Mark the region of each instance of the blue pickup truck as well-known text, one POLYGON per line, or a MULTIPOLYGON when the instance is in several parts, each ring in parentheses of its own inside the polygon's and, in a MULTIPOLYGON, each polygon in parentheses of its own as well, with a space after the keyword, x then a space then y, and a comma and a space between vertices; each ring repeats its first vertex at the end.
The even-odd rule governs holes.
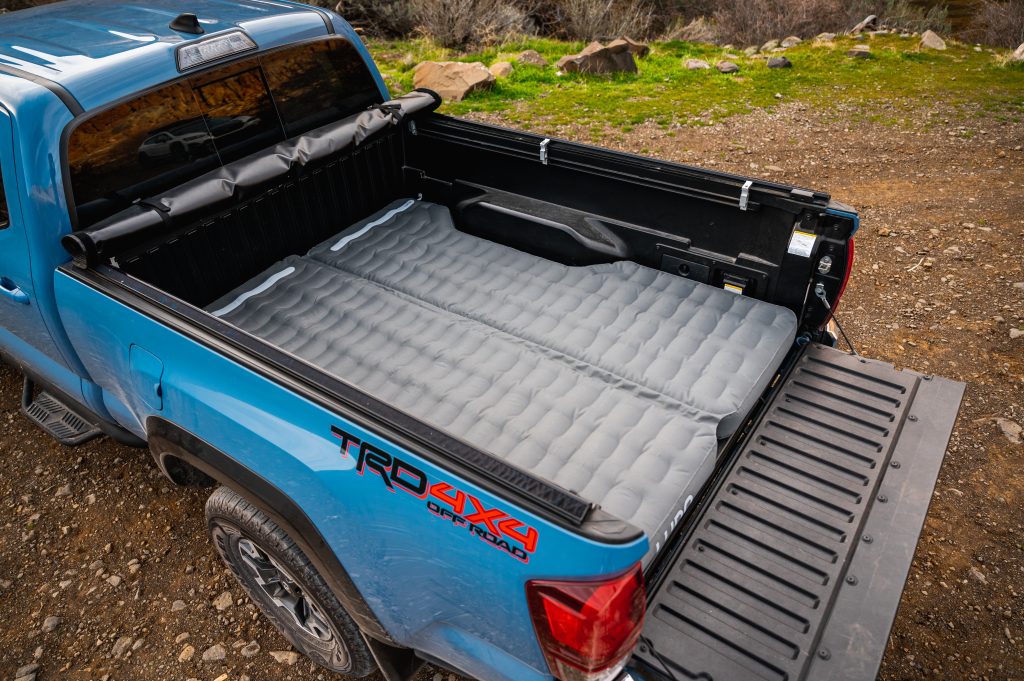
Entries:
POLYGON ((359 38, 338 14, 285 0, 70 1, 0 16, 0 355, 24 374, 23 414, 69 447, 101 435, 151 450, 155 465, 175 484, 213 488, 206 509, 211 542, 255 603, 298 649, 329 670, 360 677, 379 669, 388 681, 411 678, 424 662, 484 680, 872 679, 877 673, 964 387, 838 350, 832 318, 851 274, 857 213, 820 192, 624 154, 440 115, 438 95, 421 89, 393 99, 359 38))

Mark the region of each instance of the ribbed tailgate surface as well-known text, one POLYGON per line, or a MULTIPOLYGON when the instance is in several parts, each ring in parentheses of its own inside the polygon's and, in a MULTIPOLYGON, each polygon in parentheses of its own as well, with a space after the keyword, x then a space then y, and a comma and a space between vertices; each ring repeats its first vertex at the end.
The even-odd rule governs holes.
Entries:
POLYGON ((773 400, 687 542, 651 599, 638 659, 670 678, 739 679, 790 679, 804 677, 812 660, 816 663, 814 676, 825 672, 831 660, 835 669, 846 670, 850 653, 860 656, 853 668, 877 669, 963 389, 962 385, 895 369, 889 365, 846 355, 830 348, 815 346, 807 350, 773 400), (842 631, 849 622, 829 621, 852 616, 853 608, 832 608, 843 590, 860 590, 859 600, 878 601, 872 621, 859 623, 874 630, 870 641, 852 641, 842 631), (902 528, 900 547, 889 546, 884 522, 869 523, 874 508, 898 506, 903 513, 891 521, 915 526, 909 534, 902 528), (846 647, 835 651, 820 645, 829 638, 846 647))

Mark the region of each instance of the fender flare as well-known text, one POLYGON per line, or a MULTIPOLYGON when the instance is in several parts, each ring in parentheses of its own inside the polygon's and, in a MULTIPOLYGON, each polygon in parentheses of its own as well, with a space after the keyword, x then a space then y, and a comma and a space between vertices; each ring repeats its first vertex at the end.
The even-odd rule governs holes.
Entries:
POLYGON ((146 422, 150 451, 159 470, 169 479, 175 481, 171 472, 176 460, 194 468, 218 483, 230 488, 265 513, 286 532, 307 556, 365 636, 393 647, 398 645, 377 618, 335 554, 311 520, 289 496, 260 475, 205 441, 171 422, 151 415, 146 422))

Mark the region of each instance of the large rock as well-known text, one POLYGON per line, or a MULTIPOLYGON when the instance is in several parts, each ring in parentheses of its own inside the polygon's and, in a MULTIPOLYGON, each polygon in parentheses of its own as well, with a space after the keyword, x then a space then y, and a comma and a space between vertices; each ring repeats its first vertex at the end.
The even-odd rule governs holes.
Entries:
POLYGON ((792 68, 793 65, 789 59, 785 57, 773 57, 768 60, 767 65, 768 68, 792 68))
POLYGON ((637 58, 643 58, 649 55, 650 51, 650 47, 646 44, 634 40, 628 37, 624 37, 611 43, 611 46, 621 41, 626 43, 630 52, 637 58))
POLYGON ((814 38, 815 42, 828 42, 833 40, 837 37, 837 33, 824 32, 819 34, 814 38))
POLYGON ((867 17, 851 29, 849 33, 853 34, 860 33, 866 30, 876 28, 878 21, 877 15, 868 15, 867 17))
POLYGON ((858 58, 867 58, 871 56, 871 51, 869 45, 859 44, 847 51, 847 56, 858 58))
POLYGON ((505 78, 511 75, 514 69, 513 64, 507 61, 500 61, 493 64, 489 67, 489 71, 497 78, 505 78))
POLYGON ((711 65, 707 61, 696 59, 690 58, 692 59, 687 59, 684 63, 685 68, 688 70, 699 70, 710 69, 711 65))
POLYGON ((607 46, 595 41, 590 44, 579 53, 574 55, 568 55, 560 59, 555 66, 560 70, 567 73, 606 74, 620 72, 636 72, 637 68, 633 55, 628 44, 623 40, 617 40, 607 46))
POLYGON ((439 94, 444 100, 459 101, 472 92, 489 89, 495 82, 495 76, 480 62, 467 63, 461 62, 436 62, 426 61, 416 66, 414 72, 414 87, 419 88, 428 88, 439 94))
POLYGON ((1013 53, 1011 57, 1011 61, 1018 62, 1024 62, 1024 43, 1022 43, 1013 53))
POLYGON ((923 48, 938 50, 946 50, 946 45, 943 39, 937 34, 931 30, 927 30, 922 35, 920 45, 923 48))
POLYGON ((735 63, 731 61, 725 60, 717 62, 716 67, 719 72, 726 74, 731 74, 739 72, 739 66, 735 63))
POLYGON ((518 63, 523 64, 541 67, 545 67, 549 65, 547 60, 535 50, 531 50, 522 51, 515 59, 518 63))
POLYGON ((802 39, 797 36, 789 36, 781 41, 781 47, 788 48, 793 47, 801 43, 802 39))
POLYGON ((760 52, 768 52, 780 46, 780 41, 777 39, 772 39, 763 44, 760 48, 760 52))

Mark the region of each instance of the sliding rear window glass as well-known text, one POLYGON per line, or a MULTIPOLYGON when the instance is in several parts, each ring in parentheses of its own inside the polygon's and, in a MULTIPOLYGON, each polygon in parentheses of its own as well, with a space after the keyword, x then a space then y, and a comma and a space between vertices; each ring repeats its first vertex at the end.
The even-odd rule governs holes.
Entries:
POLYGON ((79 227, 86 227, 134 203, 290 137, 342 118, 382 100, 374 79, 355 48, 346 39, 334 38, 290 47, 203 71, 97 113, 76 127, 68 140, 68 162, 79 227))
POLYGON ((380 101, 380 94, 374 79, 354 47, 347 41, 319 41, 261 56, 262 65, 289 138, 336 120, 380 101))

